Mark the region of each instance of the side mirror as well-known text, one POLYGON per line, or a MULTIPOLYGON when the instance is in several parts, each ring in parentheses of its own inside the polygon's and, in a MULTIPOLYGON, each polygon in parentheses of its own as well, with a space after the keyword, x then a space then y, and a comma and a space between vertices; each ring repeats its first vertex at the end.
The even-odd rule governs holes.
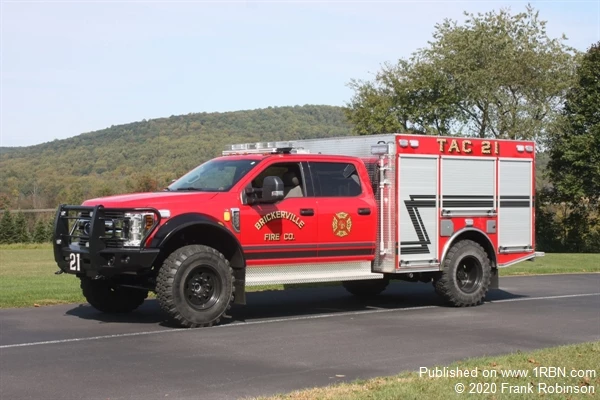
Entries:
POLYGON ((262 192, 262 197, 261 202, 266 203, 274 203, 283 199, 284 197, 284 187, 282 179, 276 176, 268 176, 264 178, 262 192))
POLYGON ((259 199, 259 196, 262 190, 261 189, 257 189, 252 186, 252 184, 248 184, 245 188, 243 193, 242 194, 243 203, 245 204, 252 205, 258 203, 259 199))

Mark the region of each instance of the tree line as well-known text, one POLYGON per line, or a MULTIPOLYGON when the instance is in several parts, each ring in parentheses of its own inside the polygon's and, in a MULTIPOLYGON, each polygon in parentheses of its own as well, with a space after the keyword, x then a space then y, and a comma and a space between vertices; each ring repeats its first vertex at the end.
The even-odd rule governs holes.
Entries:
POLYGON ((53 221, 49 218, 44 218, 40 216, 33 218, 27 218, 22 211, 18 211, 14 215, 8 210, 4 210, 0 218, 0 244, 27 243, 43 243, 52 241, 53 229, 53 221))

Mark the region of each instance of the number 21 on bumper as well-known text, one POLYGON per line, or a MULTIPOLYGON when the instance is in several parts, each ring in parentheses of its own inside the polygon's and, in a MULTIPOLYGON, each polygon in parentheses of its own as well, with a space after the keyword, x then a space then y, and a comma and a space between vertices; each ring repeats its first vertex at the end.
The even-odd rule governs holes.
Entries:
POLYGON ((70 253, 70 270, 73 271, 80 271, 80 254, 78 253, 70 253))

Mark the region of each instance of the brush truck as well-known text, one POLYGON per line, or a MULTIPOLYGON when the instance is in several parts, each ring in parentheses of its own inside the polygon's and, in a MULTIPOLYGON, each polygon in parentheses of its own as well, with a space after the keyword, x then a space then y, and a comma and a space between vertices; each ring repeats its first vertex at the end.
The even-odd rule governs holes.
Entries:
POLYGON ((535 257, 534 228, 535 149, 534 142, 393 134, 338 138, 230 145, 223 155, 200 165, 160 192, 128 194, 87 200, 81 205, 60 205, 56 213, 53 242, 55 259, 62 273, 77 275, 87 301, 98 310, 109 313, 129 312, 140 306, 152 290, 162 308, 173 320, 186 327, 210 326, 225 318, 232 304, 246 304, 245 287, 260 285, 340 281, 351 294, 369 297, 383 292, 391 279, 433 283, 436 292, 454 307, 481 305, 489 288, 498 288, 498 269, 535 257))

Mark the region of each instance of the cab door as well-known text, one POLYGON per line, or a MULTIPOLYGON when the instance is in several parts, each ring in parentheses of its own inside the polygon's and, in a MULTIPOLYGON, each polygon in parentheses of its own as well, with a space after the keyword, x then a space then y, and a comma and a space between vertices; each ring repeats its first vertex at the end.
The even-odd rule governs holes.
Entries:
POLYGON ((377 226, 377 206, 370 187, 363 183, 369 181, 367 176, 359 176, 357 165, 352 162, 319 162, 308 162, 314 186, 315 197, 317 201, 319 218, 318 222, 319 242, 319 249, 318 254, 321 261, 350 261, 373 260, 374 256, 377 226))
POLYGON ((284 181, 284 199, 274 204, 257 203, 252 205, 244 204, 240 206, 240 237, 246 259, 248 265, 269 265, 314 262, 317 258, 317 225, 318 217, 316 201, 314 197, 307 197, 306 183, 304 170, 300 162, 272 162, 265 164, 261 170, 256 171, 250 179, 249 184, 256 189, 260 189, 264 178, 268 176, 277 176, 284 181))

